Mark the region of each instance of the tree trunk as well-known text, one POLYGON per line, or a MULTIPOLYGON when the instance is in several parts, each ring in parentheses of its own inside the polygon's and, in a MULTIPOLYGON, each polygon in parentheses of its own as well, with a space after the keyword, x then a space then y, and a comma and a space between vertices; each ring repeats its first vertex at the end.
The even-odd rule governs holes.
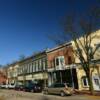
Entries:
POLYGON ((87 78, 88 78, 89 90, 92 95, 94 94, 93 87, 92 76, 92 72, 91 74, 90 69, 87 73, 86 71, 87 78))

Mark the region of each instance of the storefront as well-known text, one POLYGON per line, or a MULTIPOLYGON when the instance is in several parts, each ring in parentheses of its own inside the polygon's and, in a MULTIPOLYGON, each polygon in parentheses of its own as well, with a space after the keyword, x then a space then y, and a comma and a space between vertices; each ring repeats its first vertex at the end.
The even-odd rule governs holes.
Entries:
POLYGON ((43 87, 46 87, 47 85, 47 81, 48 77, 47 72, 42 72, 44 73, 36 73, 32 75, 32 80, 33 82, 37 82, 39 84, 43 87))
POLYGON ((54 83, 67 83, 67 85, 72 87, 78 89, 78 83, 76 69, 74 68, 72 69, 58 70, 50 70, 49 68, 48 73, 48 82, 49 84, 47 85, 50 85, 54 83))
MULTIPOLYGON (((89 90, 89 85, 88 80, 86 76, 85 72, 82 67, 78 67, 77 70, 77 74, 78 80, 79 90, 89 90)), ((93 86, 93 90, 98 91, 100 91, 100 76, 99 71, 100 65, 96 65, 94 68, 93 65, 91 65, 90 70, 91 70, 91 74, 93 86)))

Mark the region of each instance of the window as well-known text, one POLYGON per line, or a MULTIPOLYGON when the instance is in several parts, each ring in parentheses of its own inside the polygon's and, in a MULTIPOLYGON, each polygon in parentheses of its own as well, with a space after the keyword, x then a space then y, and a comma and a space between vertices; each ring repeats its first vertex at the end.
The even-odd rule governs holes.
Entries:
POLYGON ((34 62, 34 72, 36 72, 36 62, 34 62))
POLYGON ((42 71, 42 62, 40 58, 39 63, 39 71, 42 71))
POLYGON ((55 64, 55 60, 52 60, 50 61, 51 67, 55 67, 54 64, 55 64))
POLYGON ((38 71, 38 61, 36 61, 36 71, 38 71))
POLYGON ((41 60, 42 59, 38 60, 38 70, 41 71, 42 71, 42 65, 41 67, 42 63, 41 65, 41 60))
POLYGON ((59 64, 59 58, 56 58, 56 66, 60 65, 59 64))
POLYGON ((27 73, 29 73, 30 69, 30 65, 28 63, 27 65, 27 73))
POLYGON ((23 67, 21 67, 20 69, 21 75, 23 72, 23 67))
POLYGON ((46 70, 46 59, 44 57, 42 61, 43 61, 43 70, 46 70))
POLYGON ((99 86, 99 80, 98 79, 94 79, 95 84, 98 86, 99 86))
POLYGON ((60 58, 59 56, 59 60, 61 65, 64 65, 65 61, 64 63, 64 56, 61 56, 60 58))
POLYGON ((32 72, 34 72, 34 63, 32 63, 32 72))
POLYGON ((85 75, 84 77, 83 75, 82 80, 83 87, 88 87, 89 86, 87 77, 85 75))
POLYGON ((32 63, 30 63, 30 73, 32 73, 32 63))
POLYGON ((72 60, 71 56, 68 56, 68 64, 72 64, 72 60))
POLYGON ((53 67, 55 67, 55 59, 53 59, 52 64, 53 67))
POLYGON ((24 66, 24 70, 23 74, 26 74, 28 69, 26 68, 28 68, 26 63, 24 66))
POLYGON ((58 66, 60 65, 61 66, 65 64, 65 61, 64 56, 60 56, 56 58, 55 61, 55 65, 58 66))

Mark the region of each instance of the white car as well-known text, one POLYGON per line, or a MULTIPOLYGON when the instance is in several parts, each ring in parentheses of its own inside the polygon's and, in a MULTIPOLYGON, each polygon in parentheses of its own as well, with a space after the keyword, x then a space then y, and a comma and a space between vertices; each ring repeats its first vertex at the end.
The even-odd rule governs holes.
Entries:
POLYGON ((8 88, 10 89, 14 89, 16 85, 14 84, 8 84, 8 88))
POLYGON ((6 84, 2 84, 1 86, 0 84, 0 88, 5 89, 9 88, 8 87, 8 85, 6 84))

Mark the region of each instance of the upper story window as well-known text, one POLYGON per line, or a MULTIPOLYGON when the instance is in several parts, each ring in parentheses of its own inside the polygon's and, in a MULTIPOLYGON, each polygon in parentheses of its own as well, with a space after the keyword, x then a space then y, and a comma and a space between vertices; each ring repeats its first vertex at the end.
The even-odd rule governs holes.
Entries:
POLYGON ((71 56, 68 56, 68 64, 72 64, 72 60, 71 56))
POLYGON ((39 71, 43 70, 42 69, 41 64, 41 58, 38 62, 39 67, 38 65, 39 71))
POLYGON ((32 72, 34 72, 34 63, 32 63, 32 72))
POLYGON ((31 72, 30 71, 30 64, 27 64, 27 73, 31 72))
POLYGON ((36 61, 34 61, 33 64, 34 68, 34 72, 36 72, 36 61))
POLYGON ((26 74, 28 71, 28 65, 26 63, 24 66, 24 72, 22 73, 26 74))
POLYGON ((55 59, 51 60, 50 63, 51 67, 55 67, 56 64, 54 63, 56 62, 55 59))
POLYGON ((59 58, 56 58, 56 66, 59 66, 59 58))
POLYGON ((41 58, 39 61, 40 70, 41 69, 42 63, 41 58))
POLYGON ((29 64, 30 70, 30 74, 32 71, 32 63, 29 64))
POLYGON ((38 71, 38 61, 36 61, 36 71, 38 71))
POLYGON ((56 58, 55 59, 55 65, 57 66, 61 66, 65 64, 65 61, 64 56, 60 56, 56 58))
POLYGON ((42 63, 43 69, 44 70, 46 70, 46 59, 44 58, 42 59, 43 63, 42 61, 43 65, 42 63))

